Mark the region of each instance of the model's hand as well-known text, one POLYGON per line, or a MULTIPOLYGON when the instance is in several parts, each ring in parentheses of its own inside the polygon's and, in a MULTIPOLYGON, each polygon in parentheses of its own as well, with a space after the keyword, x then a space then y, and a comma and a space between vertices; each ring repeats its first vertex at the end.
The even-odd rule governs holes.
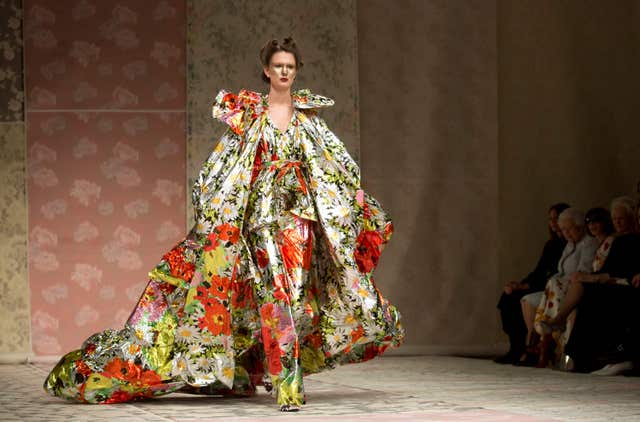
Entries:
POLYGON ((515 281, 511 281, 507 283, 506 283, 504 287, 504 292, 507 294, 511 294, 516 290, 518 290, 519 284, 519 282, 515 281))
POLYGON ((633 287, 639 288, 640 286, 640 274, 636 274, 633 278, 631 283, 633 287))

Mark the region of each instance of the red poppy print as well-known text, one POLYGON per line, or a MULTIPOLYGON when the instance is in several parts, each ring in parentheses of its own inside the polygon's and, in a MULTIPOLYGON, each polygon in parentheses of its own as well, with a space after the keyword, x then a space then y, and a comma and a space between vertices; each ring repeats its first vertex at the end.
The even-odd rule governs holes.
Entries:
POLYGON ((359 235, 356 241, 356 247, 354 253, 354 257, 361 273, 368 273, 376 267, 380 255, 380 251, 379 247, 382 243, 382 236, 376 231, 371 230, 369 231, 362 231, 359 235))
POLYGON ((232 289, 231 297, 232 305, 235 309, 244 308, 253 308, 255 304, 253 297, 253 291, 252 286, 249 280, 244 280, 231 283, 232 289))
POLYGON ((239 228, 238 228, 227 223, 221 225, 216 227, 215 230, 219 235, 219 239, 223 241, 230 241, 233 245, 238 241, 240 233, 239 228))
POLYGON ((297 228, 293 228, 289 229, 282 230, 281 243, 280 248, 285 267, 288 269, 302 267, 303 263, 303 252, 304 240, 297 228))
POLYGON ((360 324, 356 329, 352 330, 351 335, 351 341, 352 343, 356 343, 360 338, 364 336, 364 329, 360 324))
POLYGON ((223 300, 228 298, 228 290, 230 282, 229 277, 222 277, 214 275, 210 281, 211 285, 209 291, 212 296, 219 299, 223 300))
POLYGON ((87 376, 94 372, 93 371, 85 362, 81 360, 76 360, 78 361, 75 361, 76 372, 77 372, 86 377, 87 376))
POLYGON ((277 318, 275 314, 275 305, 272 303, 267 303, 261 307, 260 312, 262 320, 263 335, 264 337, 264 329, 268 329, 270 330, 276 328, 278 323, 277 318))
POLYGON ((284 353, 280 348, 280 346, 277 340, 273 338, 268 339, 263 339, 265 347, 265 353, 267 361, 269 373, 273 375, 279 374, 283 369, 281 359, 284 353))
POLYGON ((257 263, 260 268, 264 268, 269 262, 269 257, 267 251, 263 249, 257 247, 256 251, 256 255, 257 263))
POLYGON ((285 274, 278 274, 273 277, 273 282, 276 289, 285 289, 289 286, 288 285, 285 274))
POLYGON ((230 315, 228 309, 223 304, 216 300, 213 299, 205 304, 205 316, 198 318, 199 328, 202 329, 208 329, 211 334, 216 335, 229 335, 231 331, 230 328, 230 315))
POLYGON ((151 370, 144 370, 141 366, 137 365, 131 360, 124 361, 119 358, 115 358, 107 364, 104 369, 103 374, 115 378, 128 382, 135 387, 142 387, 161 383, 162 381, 159 375, 155 372, 151 370))
POLYGON ((219 243, 218 237, 217 233, 213 232, 212 232, 207 235, 207 238, 204 245, 204 251, 209 251, 213 250, 218 247, 219 243))
POLYGON ((177 247, 167 253, 162 258, 169 264, 171 275, 182 279, 188 281, 191 279, 195 270, 195 266, 193 263, 185 261, 184 253, 185 247, 177 247))

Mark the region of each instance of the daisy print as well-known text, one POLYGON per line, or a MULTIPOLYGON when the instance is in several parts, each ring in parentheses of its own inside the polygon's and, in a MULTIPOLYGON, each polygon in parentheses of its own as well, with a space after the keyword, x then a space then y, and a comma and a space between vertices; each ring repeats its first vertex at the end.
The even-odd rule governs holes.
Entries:
POLYGON ((196 343, 196 342, 200 341, 200 337, 199 330, 195 326, 187 325, 179 326, 176 332, 176 341, 183 343, 192 344, 196 343))

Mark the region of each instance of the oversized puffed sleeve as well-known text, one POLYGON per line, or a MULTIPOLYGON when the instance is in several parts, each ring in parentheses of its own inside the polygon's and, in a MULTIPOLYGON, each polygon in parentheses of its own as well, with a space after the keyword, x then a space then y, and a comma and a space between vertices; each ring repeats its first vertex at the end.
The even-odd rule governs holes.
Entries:
POLYGON ((295 107, 299 109, 313 110, 328 107, 334 106, 334 100, 330 98, 316 94, 312 93, 309 89, 302 89, 296 91, 292 93, 292 99, 295 107))
POLYGON ((262 95, 256 92, 245 90, 241 90, 237 95, 222 88, 215 98, 212 107, 212 117, 226 124, 230 127, 232 131, 239 135, 243 135, 246 130, 262 111, 262 95))

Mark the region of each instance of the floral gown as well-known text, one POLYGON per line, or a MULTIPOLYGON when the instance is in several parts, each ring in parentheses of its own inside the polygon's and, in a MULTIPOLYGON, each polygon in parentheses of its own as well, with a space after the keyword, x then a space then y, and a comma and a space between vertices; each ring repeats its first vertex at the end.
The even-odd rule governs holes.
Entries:
POLYGON ((196 223, 187 236, 164 256, 149 273, 149 282, 123 329, 100 332, 87 339, 80 348, 65 355, 47 377, 43 387, 52 395, 87 403, 115 403, 177 391, 198 394, 253 395, 258 384, 276 392, 278 404, 300 406, 305 400, 302 376, 347 363, 365 361, 383 353, 387 347, 400 345, 404 336, 399 313, 377 290, 372 275, 382 249, 394 230, 390 219, 375 199, 360 189, 359 169, 342 144, 317 114, 317 109, 333 105, 333 100, 302 90, 293 93, 294 113, 287 129, 281 133, 267 114, 267 96, 244 90, 236 95, 223 90, 214 99, 213 116, 230 126, 202 167, 192 192, 196 223))

